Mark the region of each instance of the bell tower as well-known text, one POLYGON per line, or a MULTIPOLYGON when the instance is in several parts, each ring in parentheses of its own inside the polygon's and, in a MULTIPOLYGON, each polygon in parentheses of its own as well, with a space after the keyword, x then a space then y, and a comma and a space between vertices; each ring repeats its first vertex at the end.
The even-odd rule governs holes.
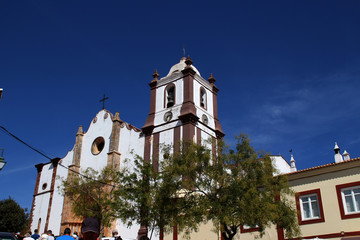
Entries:
MULTIPOLYGON (((144 160, 152 160, 156 167, 161 161, 160 146, 163 144, 170 144, 176 147, 178 142, 185 140, 191 140, 200 144, 204 144, 203 140, 212 139, 220 139, 225 137, 218 119, 217 110, 217 96, 218 90, 215 84, 215 79, 212 74, 206 81, 194 65, 190 57, 182 57, 180 62, 172 66, 168 74, 160 79, 156 69, 153 75, 153 79, 149 84, 151 90, 150 105, 150 111, 147 119, 142 129, 145 135, 144 160)), ((215 146, 208 146, 213 148, 215 146)))

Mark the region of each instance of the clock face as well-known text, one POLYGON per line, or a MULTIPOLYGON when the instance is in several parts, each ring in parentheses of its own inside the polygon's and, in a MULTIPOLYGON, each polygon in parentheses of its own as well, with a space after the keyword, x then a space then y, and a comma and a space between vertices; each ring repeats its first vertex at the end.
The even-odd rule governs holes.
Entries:
POLYGON ((208 123, 208 118, 204 113, 202 116, 202 121, 206 126, 208 123))
POLYGON ((169 122, 172 118, 173 115, 171 111, 169 111, 165 113, 164 116, 164 120, 165 122, 169 122))

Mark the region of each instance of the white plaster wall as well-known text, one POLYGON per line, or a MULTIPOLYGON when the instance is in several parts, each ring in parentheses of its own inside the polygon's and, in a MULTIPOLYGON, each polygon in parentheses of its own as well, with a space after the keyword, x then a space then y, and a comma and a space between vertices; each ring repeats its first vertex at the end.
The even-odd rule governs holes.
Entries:
POLYGON ((110 139, 112 128, 113 122, 109 113, 106 119, 104 117, 107 112, 105 110, 101 110, 96 116, 97 120, 95 123, 92 121, 88 130, 83 137, 82 149, 81 154, 81 160, 80 165, 82 170, 84 170, 89 167, 90 167, 98 171, 102 169, 106 166, 107 162, 107 153, 109 152, 110 144, 110 139), (100 153, 96 155, 92 154, 91 150, 92 144, 97 137, 103 137, 105 140, 105 144, 104 149, 100 153))
POLYGON ((201 140, 202 145, 207 146, 205 147, 211 150, 212 149, 212 145, 211 140, 212 140, 212 136, 206 132, 202 131, 201 132, 201 136, 202 142, 201 140))
POLYGON ((40 178, 39 184, 38 193, 41 193, 46 192, 50 190, 52 177, 53 171, 53 167, 51 163, 49 163, 43 166, 40 178), (46 188, 42 190, 43 184, 47 184, 46 188))
POLYGON ((278 173, 274 175, 289 173, 291 172, 291 168, 287 161, 281 156, 270 156, 273 165, 276 170, 277 168, 278 173))
POLYGON ((203 124, 198 122, 196 125, 196 127, 200 128, 201 130, 210 136, 216 137, 216 135, 212 127, 210 130, 210 128, 208 128, 212 126, 208 126, 211 124, 206 125, 206 126, 203 124))
POLYGON ((41 217, 41 222, 39 230, 39 233, 45 232, 44 231, 49 203, 50 195, 50 194, 49 192, 36 196, 35 198, 35 202, 34 215, 31 227, 31 231, 33 232, 38 226, 39 220, 41 217))
POLYGON ((154 122, 155 126, 163 124, 167 123, 164 120, 164 114, 169 111, 171 111, 173 115, 171 121, 177 119, 180 114, 181 109, 181 105, 177 104, 170 108, 164 108, 161 110, 157 112, 156 111, 154 122))
POLYGON ((206 80, 200 80, 196 81, 195 79, 193 88, 194 92, 194 102, 196 107, 201 109, 209 115, 213 116, 213 95, 212 93, 204 83, 202 84, 199 82, 203 82, 206 80), (202 87, 205 89, 206 93, 206 110, 200 106, 200 88, 202 87))
MULTIPOLYGON (((62 179, 67 179, 68 174, 68 170, 59 164, 57 168, 57 177, 55 183, 52 203, 49 221, 48 229, 52 230, 54 235, 60 235, 60 231, 62 215, 64 199, 64 197, 60 191, 60 190, 62 179)), ((69 151, 67 155, 62 159, 58 162, 65 166, 69 166, 72 162, 73 156, 73 151, 69 151)))
POLYGON ((134 159, 134 154, 136 154, 142 157, 144 156, 144 147, 145 137, 141 136, 140 137, 140 132, 136 132, 133 130, 129 130, 126 125, 125 123, 121 126, 120 130, 119 151, 121 153, 120 160, 120 167, 128 167, 130 170, 133 169, 134 163, 133 165, 134 159))
POLYGON ((163 157, 164 153, 163 151, 164 147, 169 146, 169 145, 172 147, 174 143, 174 131, 173 129, 169 129, 171 130, 164 131, 160 133, 159 142, 159 169, 161 169, 161 166, 164 158, 163 157))

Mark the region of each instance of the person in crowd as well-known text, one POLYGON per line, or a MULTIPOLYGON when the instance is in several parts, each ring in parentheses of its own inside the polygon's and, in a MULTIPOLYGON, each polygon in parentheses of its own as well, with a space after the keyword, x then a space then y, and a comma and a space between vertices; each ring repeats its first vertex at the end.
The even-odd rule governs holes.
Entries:
POLYGON ((79 240, 79 237, 77 232, 74 232, 73 235, 72 235, 75 240, 79 240))
POLYGON ((38 233, 38 229, 35 229, 34 232, 34 234, 30 236, 35 240, 36 240, 41 237, 40 236, 38 233))
POLYGON ((97 240, 97 239, 99 235, 99 223, 96 218, 91 217, 87 217, 89 218, 84 219, 82 223, 81 228, 82 240, 97 240))
POLYGON ((55 239, 52 233, 52 230, 47 230, 48 240, 55 240, 55 239))
POLYGON ((71 235, 70 236, 71 232, 70 228, 65 228, 64 233, 65 234, 57 238, 57 240, 74 240, 74 239, 71 235))
POLYGON ((32 238, 30 233, 27 233, 24 235, 24 239, 22 240, 35 240, 32 238))
POLYGON ((39 239, 40 240, 48 240, 48 236, 49 238, 48 234, 44 233, 43 233, 39 239))
POLYGON ((115 228, 112 232, 112 234, 113 240, 122 240, 121 236, 119 236, 117 228, 116 230, 115 228))

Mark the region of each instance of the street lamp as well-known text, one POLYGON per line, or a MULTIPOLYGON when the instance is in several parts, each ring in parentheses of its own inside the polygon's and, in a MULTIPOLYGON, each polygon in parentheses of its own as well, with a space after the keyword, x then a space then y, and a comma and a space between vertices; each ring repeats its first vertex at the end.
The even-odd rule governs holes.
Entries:
POLYGON ((5 163, 3 155, 4 149, 2 148, 0 148, 1 153, 0 162, 0 172, 4 166, 5 166, 6 162, 5 163))

